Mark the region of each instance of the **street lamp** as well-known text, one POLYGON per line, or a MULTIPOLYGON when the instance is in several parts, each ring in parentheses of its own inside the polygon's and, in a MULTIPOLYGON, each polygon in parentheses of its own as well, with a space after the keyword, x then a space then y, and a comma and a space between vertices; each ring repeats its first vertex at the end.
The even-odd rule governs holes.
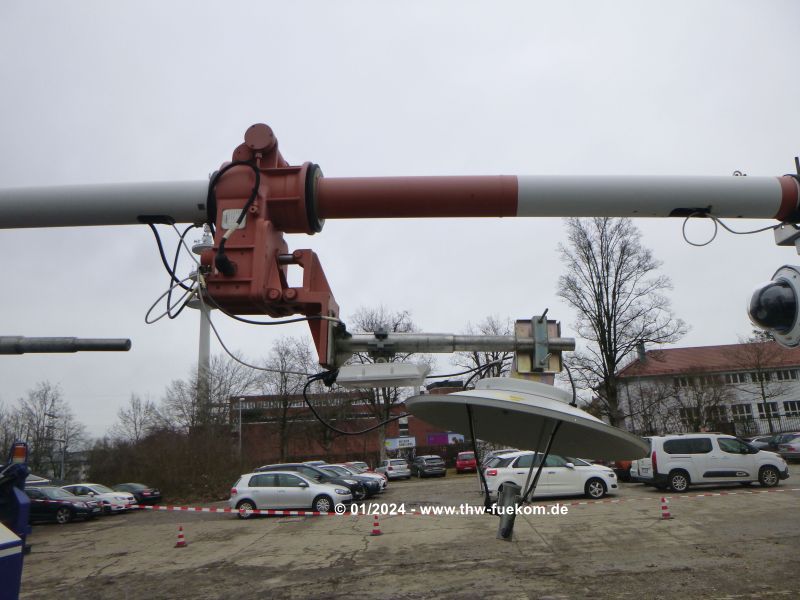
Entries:
MULTIPOLYGON (((65 463, 66 441, 65 439, 61 439, 50 437, 46 440, 61 443, 61 456, 60 475, 60 479, 63 483, 65 472, 65 463)), ((45 412, 44 416, 50 419, 55 420, 59 418, 59 415, 53 413, 45 412)), ((47 435, 52 435, 52 431, 55 427, 53 423, 49 423, 44 427, 49 430, 47 435)))
MULTIPOLYGON (((210 400, 210 328, 209 313, 212 308, 206 303, 193 296, 187 303, 187 307, 199 310, 200 315, 198 349, 198 378, 197 387, 199 403, 203 410, 208 408, 210 400)), ((213 248, 213 240, 208 225, 204 225, 204 231, 200 240, 196 240, 192 246, 192 252, 199 256, 204 251, 213 248)))
POLYGON ((242 403, 244 399, 243 397, 238 397, 238 426, 239 424, 238 447, 239 445, 238 451, 240 462, 240 467, 242 462, 242 403))

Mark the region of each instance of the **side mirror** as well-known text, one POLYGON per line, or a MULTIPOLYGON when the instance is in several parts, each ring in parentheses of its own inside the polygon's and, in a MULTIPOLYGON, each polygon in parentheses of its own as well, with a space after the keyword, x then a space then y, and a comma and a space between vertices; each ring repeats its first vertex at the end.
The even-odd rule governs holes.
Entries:
POLYGON ((299 485, 300 488, 308 488, 309 486, 310 485, 306 482, 301 482, 299 485))
POLYGON ((564 465, 567 468, 572 469, 576 468, 575 467, 574 463, 570 462, 568 462, 564 465))

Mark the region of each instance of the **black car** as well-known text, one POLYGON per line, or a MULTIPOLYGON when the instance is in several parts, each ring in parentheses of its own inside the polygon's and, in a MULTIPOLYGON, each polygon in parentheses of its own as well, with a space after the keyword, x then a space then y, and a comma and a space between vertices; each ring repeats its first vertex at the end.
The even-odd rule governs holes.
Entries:
POLYGON ((125 483, 112 486, 112 490, 119 491, 128 492, 134 495, 137 504, 153 505, 157 504, 161 501, 162 497, 161 493, 158 489, 150 487, 140 483, 125 483))
POLYGON ((255 469, 255 472, 276 471, 293 471, 298 472, 320 483, 331 483, 343 486, 349 489, 352 495, 354 502, 366 498, 367 492, 364 484, 358 481, 353 477, 343 477, 335 476, 320 469, 303 463, 287 463, 285 464, 278 464, 266 465, 255 469))
POLYGON ((375 478, 358 475, 347 472, 347 470, 335 465, 322 465, 317 468, 323 471, 334 477, 346 479, 352 479, 360 483, 364 486, 367 498, 371 497, 381 492, 381 485, 375 478))
POLYGON ((435 455, 428 455, 424 456, 419 456, 415 458, 410 467, 412 476, 416 475, 419 478, 433 476, 446 476, 446 467, 442 458, 435 455))
POLYGON ((88 497, 82 496, 77 496, 57 487, 45 486, 38 486, 34 487, 26 487, 25 491, 31 501, 29 521, 53 520, 60 524, 65 524, 76 518, 90 519, 102 513, 102 508, 99 502, 88 497))

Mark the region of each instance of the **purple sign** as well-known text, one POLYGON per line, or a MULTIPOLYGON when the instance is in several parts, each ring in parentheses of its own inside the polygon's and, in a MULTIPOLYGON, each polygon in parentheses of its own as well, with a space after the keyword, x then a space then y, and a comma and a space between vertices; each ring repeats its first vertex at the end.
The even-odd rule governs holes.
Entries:
POLYGON ((448 433, 431 433, 427 434, 427 445, 432 446, 444 446, 448 445, 449 441, 448 433))

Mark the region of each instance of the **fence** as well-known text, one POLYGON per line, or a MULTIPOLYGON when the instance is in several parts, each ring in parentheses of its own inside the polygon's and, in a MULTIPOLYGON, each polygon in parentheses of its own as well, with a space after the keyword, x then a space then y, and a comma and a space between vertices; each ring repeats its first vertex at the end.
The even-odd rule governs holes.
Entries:
POLYGON ((733 421, 735 435, 744 437, 762 435, 767 435, 771 433, 778 433, 800 431, 800 416, 794 416, 776 415, 769 418, 765 417, 742 419, 733 421))

